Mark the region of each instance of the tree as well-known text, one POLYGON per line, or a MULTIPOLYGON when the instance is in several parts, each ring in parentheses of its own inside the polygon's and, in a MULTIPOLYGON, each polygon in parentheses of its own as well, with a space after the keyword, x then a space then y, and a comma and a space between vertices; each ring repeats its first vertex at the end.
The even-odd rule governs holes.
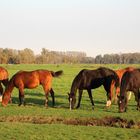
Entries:
POLYGON ((97 64, 101 64, 102 62, 102 56, 101 55, 97 55, 95 59, 95 63, 97 64))
POLYGON ((34 53, 31 49, 25 48, 27 49, 21 50, 18 52, 19 58, 19 62, 21 63, 25 63, 23 64, 27 63, 30 64, 35 63, 35 57, 34 53))

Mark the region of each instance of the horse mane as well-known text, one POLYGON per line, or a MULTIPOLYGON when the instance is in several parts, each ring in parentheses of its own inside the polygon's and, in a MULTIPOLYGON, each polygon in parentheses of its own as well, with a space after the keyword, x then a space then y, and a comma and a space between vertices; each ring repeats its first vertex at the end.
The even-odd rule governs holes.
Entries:
MULTIPOLYGON (((75 95, 77 89, 80 84, 81 80, 81 78, 83 75, 85 70, 88 70, 86 69, 82 69, 75 77, 72 82, 70 93, 71 94, 75 95)), ((83 80, 83 79, 82 78, 82 80, 83 80)))
POLYGON ((123 76, 121 80, 120 91, 120 96, 125 96, 126 98, 126 91, 123 90, 127 88, 124 87, 128 84, 125 83, 127 83, 127 79, 130 75, 130 73, 131 72, 127 71, 123 74, 123 76))

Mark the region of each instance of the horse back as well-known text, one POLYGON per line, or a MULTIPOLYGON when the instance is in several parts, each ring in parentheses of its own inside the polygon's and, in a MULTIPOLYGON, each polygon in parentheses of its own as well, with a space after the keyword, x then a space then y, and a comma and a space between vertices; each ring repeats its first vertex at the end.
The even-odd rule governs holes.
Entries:
POLYGON ((97 88, 103 84, 105 80, 104 77, 103 78, 101 73, 98 69, 94 70, 90 70, 84 69, 81 71, 80 72, 77 77, 78 77, 77 80, 79 84, 79 88, 84 89, 88 89, 88 88, 92 89, 97 88))
POLYGON ((36 70, 34 71, 20 71, 16 73, 13 77, 13 80, 16 87, 22 86, 26 88, 34 88, 41 84, 49 84, 51 82, 52 78, 51 72, 46 70, 36 70))
POLYGON ((122 77, 125 72, 128 71, 132 71, 136 68, 132 67, 127 67, 123 69, 120 69, 114 71, 117 73, 117 74, 120 80, 120 83, 122 78, 122 77))
POLYGON ((40 83, 39 81, 39 77, 38 73, 34 71, 30 72, 26 71, 20 71, 18 72, 12 77, 10 81, 13 82, 14 86, 18 88, 20 87, 27 88, 33 88, 37 87, 40 83))

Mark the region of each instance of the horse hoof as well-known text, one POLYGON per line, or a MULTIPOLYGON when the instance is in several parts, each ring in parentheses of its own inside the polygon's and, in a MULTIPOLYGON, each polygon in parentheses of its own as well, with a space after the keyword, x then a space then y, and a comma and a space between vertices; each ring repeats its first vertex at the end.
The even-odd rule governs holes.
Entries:
POLYGON ((112 106, 105 106, 106 109, 108 109, 112 106))
POLYGON ((8 102, 10 103, 11 104, 12 104, 12 100, 8 102))
POLYGON ((48 106, 49 105, 45 104, 45 107, 48 108, 48 106))
POLYGON ((8 106, 6 104, 2 103, 2 106, 4 107, 8 106))
POLYGON ((140 108, 138 107, 137 106, 137 110, 140 111, 140 108))
POLYGON ((110 107, 111 105, 111 100, 108 100, 106 104, 106 107, 110 107))
POLYGON ((81 106, 77 106, 76 109, 77 109, 81 106))

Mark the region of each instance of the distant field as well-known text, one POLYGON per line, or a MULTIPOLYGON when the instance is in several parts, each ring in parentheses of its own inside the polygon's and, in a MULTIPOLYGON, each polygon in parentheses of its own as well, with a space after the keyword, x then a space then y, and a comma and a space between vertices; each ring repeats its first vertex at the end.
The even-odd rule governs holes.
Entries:
POLYGON ((45 97, 43 90, 41 86, 35 89, 25 89, 25 96, 26 106, 18 107, 18 90, 15 88, 12 93, 13 103, 4 108, 5 107, 0 106, 0 139, 5 140, 10 139, 15 140, 22 139, 26 140, 31 140, 66 139, 76 140, 78 139, 83 140, 87 139, 88 140, 93 139, 97 140, 104 139, 112 140, 113 139, 133 140, 140 139, 140 129, 135 125, 132 129, 124 128, 120 128, 120 125, 114 124, 116 125, 112 127, 106 126, 100 126, 87 125, 89 126, 81 125, 81 126, 76 124, 77 122, 82 124, 82 121, 96 119, 112 118, 120 118, 129 122, 137 123, 140 122, 140 113, 136 109, 136 103, 133 95, 128 105, 128 111, 125 113, 118 113, 118 107, 115 103, 108 109, 105 108, 106 98, 106 94, 103 87, 93 90, 93 96, 95 103, 95 111, 92 110, 90 101, 86 91, 85 90, 81 102, 81 108, 70 111, 69 108, 68 98, 67 94, 70 90, 71 84, 74 78, 78 72, 82 69, 93 69, 103 66, 108 67, 115 70, 116 69, 123 68, 129 66, 140 67, 140 65, 106 65, 72 64, 53 65, 49 64, 47 65, 0 65, 7 69, 9 73, 10 77, 15 73, 20 70, 25 70, 46 69, 55 71, 59 70, 63 70, 64 74, 59 78, 53 78, 53 88, 55 92, 55 96, 56 104, 54 108, 52 108, 51 103, 51 98, 49 95, 49 106, 47 110, 44 106, 45 97), (73 125, 67 125, 69 124, 75 124, 73 125))

